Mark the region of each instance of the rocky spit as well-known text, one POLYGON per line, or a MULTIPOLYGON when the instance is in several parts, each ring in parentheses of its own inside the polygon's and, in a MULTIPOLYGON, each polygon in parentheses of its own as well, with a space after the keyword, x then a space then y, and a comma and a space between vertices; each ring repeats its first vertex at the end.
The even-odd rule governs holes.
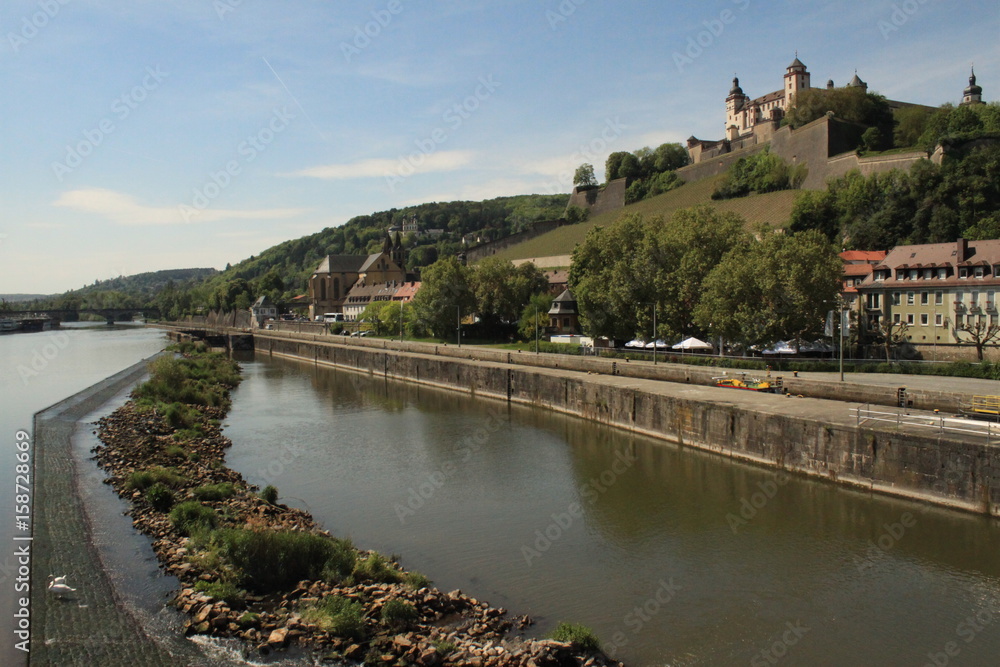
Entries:
POLYGON ((493 667, 624 666, 600 653, 585 652, 578 645, 550 640, 525 638, 518 633, 533 623, 527 616, 518 617, 457 591, 446 593, 430 586, 416 590, 405 584, 363 583, 349 586, 319 581, 301 581, 293 590, 267 595, 248 595, 231 604, 196 589, 198 582, 214 582, 217 576, 206 567, 193 540, 177 532, 168 515, 153 508, 141 491, 128 488, 129 475, 157 466, 175 469, 185 480, 173 489, 176 503, 194 499, 193 490, 204 485, 232 483, 236 493, 225 500, 202 502, 221 515, 220 527, 305 531, 329 536, 305 511, 264 501, 241 475, 223 466, 225 452, 232 444, 218 426, 226 413, 220 409, 205 409, 204 436, 179 442, 163 417, 129 402, 98 423, 101 445, 94 450, 98 463, 109 475, 106 482, 131 504, 129 513, 136 528, 151 538, 162 568, 179 580, 182 588, 173 602, 186 616, 186 633, 242 640, 249 652, 265 655, 294 646, 311 653, 313 660, 341 664, 493 667), (362 603, 367 640, 362 642, 338 637, 303 619, 303 613, 313 605, 332 594, 362 603), (382 607, 394 598, 414 605, 419 617, 403 627, 388 627, 380 620, 382 607))

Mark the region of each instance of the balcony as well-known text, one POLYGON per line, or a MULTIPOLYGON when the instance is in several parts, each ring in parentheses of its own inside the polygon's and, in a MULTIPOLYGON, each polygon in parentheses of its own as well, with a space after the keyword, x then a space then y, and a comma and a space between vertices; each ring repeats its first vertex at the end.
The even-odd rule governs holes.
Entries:
POLYGON ((960 302, 956 302, 954 305, 954 310, 957 312, 964 312, 965 310, 965 306, 964 304, 960 302))

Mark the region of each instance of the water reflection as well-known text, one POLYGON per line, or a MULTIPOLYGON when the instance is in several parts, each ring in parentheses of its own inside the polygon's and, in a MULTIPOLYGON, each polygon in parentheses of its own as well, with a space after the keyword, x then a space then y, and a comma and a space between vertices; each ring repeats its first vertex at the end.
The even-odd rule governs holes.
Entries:
MULTIPOLYGON (((996 521, 868 494, 824 482, 791 477, 555 413, 285 360, 247 364, 246 380, 237 392, 227 434, 235 441, 228 461, 253 481, 270 479, 334 533, 352 536, 360 546, 403 554, 405 564, 429 575, 443 589, 457 588, 537 618, 542 632, 561 619, 591 625, 621 658, 640 665, 750 663, 799 621, 810 629, 787 649, 790 664, 916 664, 955 635, 957 625, 968 613, 993 608, 1000 595, 996 521), (277 452, 295 449, 276 467, 277 452)), ((962 649, 967 661, 988 660, 1000 647, 1000 633, 983 633, 962 649)))

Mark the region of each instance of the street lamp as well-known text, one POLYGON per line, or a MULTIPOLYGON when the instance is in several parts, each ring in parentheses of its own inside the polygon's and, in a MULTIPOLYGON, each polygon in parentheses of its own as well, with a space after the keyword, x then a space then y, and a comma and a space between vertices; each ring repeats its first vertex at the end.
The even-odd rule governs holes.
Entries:
POLYGON ((535 308, 535 355, 539 354, 539 337, 538 314, 538 308, 536 303, 535 308))
POLYGON ((656 302, 653 302, 653 361, 655 366, 657 363, 657 329, 656 325, 657 315, 657 306, 656 302))
POLYGON ((460 304, 457 308, 457 345, 460 349, 461 345, 461 309, 460 304))

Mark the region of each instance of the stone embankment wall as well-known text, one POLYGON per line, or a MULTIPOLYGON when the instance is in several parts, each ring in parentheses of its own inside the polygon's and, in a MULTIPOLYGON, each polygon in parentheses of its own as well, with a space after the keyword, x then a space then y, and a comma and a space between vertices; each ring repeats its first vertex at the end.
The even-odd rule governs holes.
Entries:
MULTIPOLYGON (((970 511, 1000 516, 1000 449, 977 441, 962 442, 928 436, 860 427, 845 417, 849 407, 844 402, 798 410, 780 396, 761 394, 752 409, 736 402, 719 402, 689 397, 683 385, 662 384, 653 389, 636 387, 623 380, 563 371, 584 369, 596 359, 566 358, 544 364, 547 368, 530 368, 529 358, 542 362, 545 356, 490 351, 495 358, 484 362, 478 349, 476 361, 463 360, 465 349, 437 346, 430 355, 425 345, 419 354, 380 347, 381 341, 365 341, 371 345, 312 342, 277 336, 256 336, 257 353, 288 356, 380 376, 468 392, 472 394, 552 409, 736 458, 883 493, 921 499, 970 511), (815 418, 816 413, 832 415, 830 419, 815 418)), ((675 382, 693 382, 701 377, 698 370, 646 366, 642 375, 672 375, 675 382)))

